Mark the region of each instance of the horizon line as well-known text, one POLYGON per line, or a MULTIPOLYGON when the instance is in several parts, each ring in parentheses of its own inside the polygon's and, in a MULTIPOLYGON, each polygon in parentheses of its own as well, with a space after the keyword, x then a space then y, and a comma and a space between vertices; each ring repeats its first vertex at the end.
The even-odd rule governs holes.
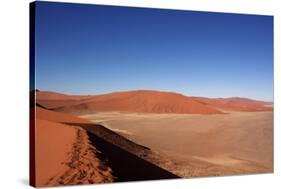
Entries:
POLYGON ((141 89, 123 90, 113 91, 97 93, 86 93, 88 94, 82 93, 73 93, 61 91, 47 90, 43 90, 36 88, 35 91, 44 92, 50 92, 62 94, 72 96, 93 96, 109 94, 114 93, 126 92, 141 91, 152 91, 157 92, 172 93, 179 94, 188 97, 194 97, 214 99, 224 99, 237 98, 253 100, 267 102, 274 103, 274 96, 272 100, 264 99, 260 99, 248 97, 242 96, 226 96, 224 97, 220 96, 214 97, 204 96, 198 95, 200 96, 191 95, 187 95, 187 94, 175 91, 164 90, 160 90, 154 89, 155 90, 149 89, 141 89))

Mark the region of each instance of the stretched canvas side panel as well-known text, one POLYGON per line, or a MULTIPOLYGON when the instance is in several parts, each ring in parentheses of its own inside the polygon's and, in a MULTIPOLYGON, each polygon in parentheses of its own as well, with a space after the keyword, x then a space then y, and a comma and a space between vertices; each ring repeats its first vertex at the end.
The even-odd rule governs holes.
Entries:
POLYGON ((29 138, 29 149, 30 147, 29 156, 29 181, 30 185, 35 187, 36 183, 35 182, 36 178, 35 169, 35 3, 33 2, 34 3, 30 3, 29 11, 30 27, 30 32, 29 36, 30 40, 30 55, 29 53, 30 59, 29 71, 30 83, 29 85, 30 89, 30 98, 29 107, 30 113, 29 117, 30 121, 29 138))

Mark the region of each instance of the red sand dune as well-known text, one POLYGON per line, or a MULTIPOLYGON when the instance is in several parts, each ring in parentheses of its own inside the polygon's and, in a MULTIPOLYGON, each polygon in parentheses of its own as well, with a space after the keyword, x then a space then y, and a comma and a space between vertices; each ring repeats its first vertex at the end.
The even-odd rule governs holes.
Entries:
MULTIPOLYGON (((150 91, 140 90, 141 91, 118 92, 101 95, 89 96, 78 101, 69 101, 65 104, 61 103, 61 107, 55 106, 55 101, 49 102, 51 101, 46 102, 46 101, 43 97, 49 95, 39 95, 37 98, 39 103, 44 106, 49 108, 51 103, 54 110, 65 112, 100 111, 117 111, 132 112, 155 113, 179 113, 202 114, 219 114, 224 113, 208 105, 198 102, 194 100, 189 97, 176 93, 170 92, 150 91)), ((67 99, 60 99, 64 101, 67 99)))
POLYGON ((270 102, 259 101, 245 98, 234 97, 232 98, 216 98, 210 99, 212 98, 196 97, 190 97, 193 99, 211 106, 214 107, 219 108, 217 109, 236 111, 250 112, 263 111, 271 111, 273 110, 272 103, 270 102))
POLYGON ((37 106, 36 109, 35 150, 36 168, 36 186, 51 186, 82 183, 87 184, 105 182, 111 182, 113 179, 110 168, 102 165, 103 164, 96 155, 96 151, 89 141, 86 131, 78 127, 72 127, 64 123, 91 123, 89 121, 58 112, 53 112, 37 106), (87 171, 88 175, 79 180, 74 176, 84 174, 82 173, 87 171), (103 169, 99 168, 103 166, 104 168, 103 169))
POLYGON ((80 100, 85 99, 91 97, 86 95, 81 96, 83 95, 68 95, 60 93, 54 92, 45 91, 41 91, 37 90, 36 93, 36 97, 37 99, 52 100, 80 100))
POLYGON ((41 105, 45 107, 56 111, 77 113, 82 112, 109 111, 137 112, 148 113, 175 113, 198 114, 222 114, 223 110, 238 111, 271 111, 273 107, 268 107, 272 103, 242 98, 217 98, 189 97, 177 93, 143 90, 138 91, 116 92, 107 94, 91 96, 79 96, 67 95, 50 92, 37 92, 37 102, 41 105))
POLYGON ((59 93, 46 91, 40 92, 42 91, 37 91, 36 94, 36 102, 41 105, 49 109, 53 109, 65 106, 71 104, 82 103, 80 102, 87 99, 91 97, 89 96, 85 96, 71 95, 67 95, 59 93))
POLYGON ((49 121, 61 123, 93 123, 89 121, 88 120, 73 116, 58 112, 50 111, 43 108, 41 108, 37 106, 36 109, 36 119, 46 120, 49 121))

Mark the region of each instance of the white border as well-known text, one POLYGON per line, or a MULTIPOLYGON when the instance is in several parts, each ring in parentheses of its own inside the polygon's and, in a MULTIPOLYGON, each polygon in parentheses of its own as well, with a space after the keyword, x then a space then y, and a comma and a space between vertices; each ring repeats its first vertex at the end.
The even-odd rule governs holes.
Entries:
MULTIPOLYGON (((0 143, 1 147, 0 188, 28 188, 28 82, 28 63, 29 57, 28 41, 29 34, 28 21, 28 1, 22 0, 1 0, 0 20, 1 28, 0 42, 1 46, 0 63, 0 106, 1 118, 0 143)), ((147 7, 207 11, 224 12, 253 14, 274 15, 275 51, 275 69, 274 73, 275 85, 275 158, 275 174, 267 174, 244 176, 218 177, 194 179, 173 180, 165 181, 156 181, 121 183, 100 185, 76 186, 75 188, 95 188, 100 189, 105 188, 120 189, 131 188, 133 187, 137 189, 146 188, 190 188, 194 187, 199 188, 276 188, 281 185, 280 149, 281 133, 280 127, 281 121, 280 103, 281 105, 281 86, 280 77, 281 73, 280 55, 281 51, 280 44, 281 40, 280 36, 281 12, 278 0, 186 0, 172 0, 168 1, 160 0, 121 0, 117 2, 116 0, 65 0, 61 2, 71 2, 97 4, 118 5, 141 7, 147 7)), ((63 187, 66 188, 74 188, 72 187, 63 187)))

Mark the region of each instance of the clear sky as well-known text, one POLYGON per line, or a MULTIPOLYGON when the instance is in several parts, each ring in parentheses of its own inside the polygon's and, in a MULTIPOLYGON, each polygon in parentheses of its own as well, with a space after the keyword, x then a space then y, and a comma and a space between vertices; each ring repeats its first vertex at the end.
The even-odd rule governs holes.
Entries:
POLYGON ((120 7, 37 2, 36 17, 36 87, 41 90, 47 90, 73 94, 98 94, 111 92, 143 89, 179 92, 191 96, 220 97, 244 97, 273 101, 273 17, 265 16, 216 13, 120 7))

